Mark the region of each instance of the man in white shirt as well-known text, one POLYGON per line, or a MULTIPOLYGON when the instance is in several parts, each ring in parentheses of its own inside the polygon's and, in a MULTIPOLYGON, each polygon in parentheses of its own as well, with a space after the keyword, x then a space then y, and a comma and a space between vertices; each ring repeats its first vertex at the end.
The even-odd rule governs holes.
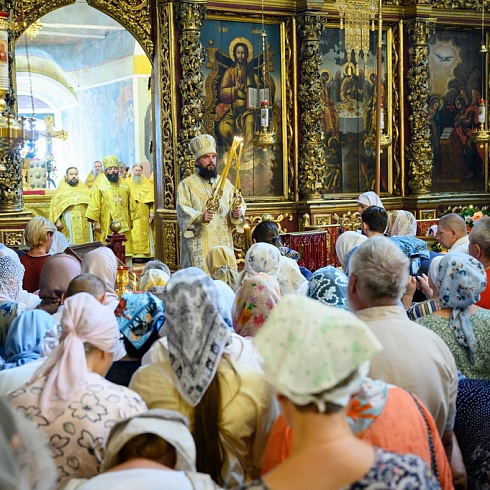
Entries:
POLYGON ((448 249, 448 253, 455 252, 459 252, 468 253, 469 240, 467 234, 467 230, 465 220, 459 215, 454 213, 450 213, 440 217, 437 227, 437 238, 444 248, 448 249))

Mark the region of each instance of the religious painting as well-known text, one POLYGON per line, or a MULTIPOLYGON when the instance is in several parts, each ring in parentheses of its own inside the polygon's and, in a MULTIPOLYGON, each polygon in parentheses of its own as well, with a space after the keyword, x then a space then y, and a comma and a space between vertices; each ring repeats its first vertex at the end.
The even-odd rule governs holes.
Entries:
POLYGON ((429 42, 429 91, 427 123, 430 131, 431 144, 433 151, 433 181, 432 190, 436 192, 467 191, 483 191, 485 187, 486 147, 474 141, 474 133, 478 126, 478 118, 482 96, 482 78, 483 54, 479 53, 481 45, 481 36, 479 32, 444 30, 436 30, 429 42))
MULTIPOLYGON (((284 25, 283 21, 271 22, 251 22, 245 19, 227 20, 209 17, 201 31, 201 41, 207 56, 203 70, 205 81, 205 100, 204 131, 216 138, 218 154, 218 171, 222 169, 228 158, 234 137, 239 136, 243 138, 243 146, 241 150, 239 180, 243 196, 247 198, 282 198, 286 195, 287 177, 285 173, 284 116, 283 102, 285 98, 283 81, 284 65, 281 48, 284 44, 284 25), (258 136, 264 130, 275 134, 274 144, 265 146, 258 136)), ((236 178, 235 165, 231 165, 228 177, 233 184, 236 178)))
MULTIPOLYGON (((323 107, 322 129, 325 137, 327 165, 325 171, 323 192, 327 194, 342 193, 358 193, 375 189, 376 137, 377 67, 376 57, 378 32, 370 32, 368 53, 352 51, 348 53, 345 48, 345 30, 336 28, 326 28, 320 39, 320 53, 322 58, 321 73, 321 90, 319 100, 323 107)), ((385 46, 392 46, 390 30, 383 32, 382 84, 381 101, 383 107, 381 129, 386 135, 390 132, 391 95, 388 89, 391 85, 391 56, 385 46)), ((381 157, 381 176, 380 189, 384 192, 389 191, 391 177, 388 170, 388 162, 391 148, 383 150, 381 157)))

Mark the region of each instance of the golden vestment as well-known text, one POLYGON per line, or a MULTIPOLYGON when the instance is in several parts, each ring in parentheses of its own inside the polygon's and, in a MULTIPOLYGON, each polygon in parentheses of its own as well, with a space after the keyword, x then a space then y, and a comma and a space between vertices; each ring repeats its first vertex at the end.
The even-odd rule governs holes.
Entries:
POLYGON ((119 179, 119 183, 112 183, 106 178, 102 179, 97 179, 97 184, 92 191, 91 200, 86 213, 86 218, 95 222, 100 223, 101 227, 100 240, 105 244, 106 237, 112 233, 110 227, 111 221, 119 221, 121 225, 120 233, 125 234, 127 240, 124 244, 126 248, 126 256, 133 256, 132 238, 130 230, 132 222, 136 221, 139 217, 136 205, 128 185, 124 180, 119 179))
POLYGON ((132 177, 128 177, 126 181, 130 188, 141 218, 134 222, 132 230, 133 248, 134 255, 139 255, 154 256, 154 243, 152 229, 152 225, 149 220, 150 210, 153 210, 154 198, 154 190, 153 186, 145 175, 141 175, 141 183, 136 183, 132 177))
MULTIPOLYGON (((227 179, 223 191, 223 195, 220 200, 220 210, 216 212, 211 222, 202 224, 202 217, 207 209, 206 204, 218 179, 205 180, 196 173, 179 182, 177 193, 177 216, 179 227, 181 231, 180 249, 181 253, 181 268, 192 266, 199 267, 207 273, 206 258, 210 248, 217 245, 227 246, 234 250, 232 235, 233 227, 242 221, 231 218, 231 209, 233 198, 234 187, 227 179)), ((242 198, 240 207, 245 215, 246 205, 242 198)))
POLYGON ((70 245, 76 245, 93 242, 92 228, 90 224, 85 218, 86 211, 91 198, 91 193, 89 188, 84 184, 80 182, 75 186, 69 185, 63 178, 52 197, 50 209, 50 219, 55 224, 59 219, 62 223, 63 227, 60 231, 65 235, 70 245))
POLYGON ((85 181, 85 185, 90 189, 92 189, 96 182, 98 182, 102 176, 106 177, 105 176, 104 172, 100 172, 97 176, 98 177, 94 178, 93 171, 91 170, 87 177, 85 181))

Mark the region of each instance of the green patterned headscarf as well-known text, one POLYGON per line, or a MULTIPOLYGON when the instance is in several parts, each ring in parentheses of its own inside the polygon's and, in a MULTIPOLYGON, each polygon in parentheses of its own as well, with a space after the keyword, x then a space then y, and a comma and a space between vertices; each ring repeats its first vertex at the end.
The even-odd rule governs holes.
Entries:
POLYGON ((383 348, 381 344, 366 324, 354 315, 338 308, 327 306, 318 301, 298 295, 286 295, 280 300, 255 338, 254 343, 263 360, 267 380, 277 392, 285 396, 293 403, 300 406, 315 403, 322 413, 325 409, 325 401, 346 407, 352 395, 357 392, 368 369, 370 359, 383 348), (337 387, 342 382, 352 375, 350 381, 337 387))

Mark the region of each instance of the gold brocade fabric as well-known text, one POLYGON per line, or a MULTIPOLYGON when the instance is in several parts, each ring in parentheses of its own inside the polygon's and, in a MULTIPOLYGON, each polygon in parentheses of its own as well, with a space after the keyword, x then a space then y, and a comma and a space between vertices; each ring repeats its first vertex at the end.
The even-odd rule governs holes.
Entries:
POLYGON ((126 256, 132 256, 133 252, 132 239, 130 229, 133 222, 140 218, 136 203, 131 194, 129 187, 125 181, 120 179, 117 184, 111 183, 106 178, 102 179, 97 179, 97 184, 92 192, 91 200, 86 213, 86 218, 100 223, 101 227, 100 241, 105 242, 107 236, 113 232, 109 229, 112 221, 119 221, 121 225, 120 233, 125 234, 127 240, 124 244, 126 248, 126 256))
MULTIPOLYGON (((179 184, 177 194, 177 216, 179 227, 181 231, 181 268, 192 266, 199 267, 207 273, 206 258, 208 252, 211 247, 220 245, 229 247, 233 250, 232 230, 239 221, 231 218, 231 209, 234 187, 227 179, 223 191, 223 195, 220 201, 220 210, 216 212, 212 221, 208 224, 202 223, 202 217, 206 209, 206 203, 212 194, 212 190, 217 179, 211 183, 201 177, 196 173, 186 178, 179 184)), ((241 208, 244 215, 246 208, 245 203, 242 198, 241 208)))
POLYGON ((58 186, 52 197, 50 209, 50 218, 55 224, 59 219, 62 223, 63 227, 60 231, 65 235, 71 245, 75 245, 87 243, 93 241, 90 224, 85 218, 86 211, 91 198, 91 192, 89 188, 81 182, 75 187, 71 186, 63 179, 58 186))
POLYGON ((133 249, 134 255, 154 256, 154 251, 152 231, 152 225, 149 221, 149 216, 150 210, 153 210, 154 200, 154 191, 153 186, 145 175, 141 175, 142 179, 141 183, 135 183, 133 178, 128 178, 125 182, 129 185, 133 197, 136 203, 141 218, 135 221, 132 229, 133 249))

